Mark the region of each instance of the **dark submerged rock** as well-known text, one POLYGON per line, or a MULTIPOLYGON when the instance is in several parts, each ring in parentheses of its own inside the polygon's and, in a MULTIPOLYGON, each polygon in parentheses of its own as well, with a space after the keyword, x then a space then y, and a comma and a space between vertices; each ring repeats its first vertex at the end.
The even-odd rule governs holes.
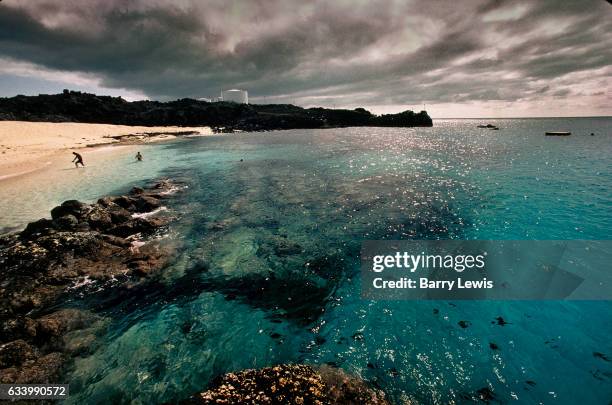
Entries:
POLYGON ((484 387, 479 389, 474 392, 469 393, 463 392, 458 394, 458 397, 464 401, 458 402, 462 404, 467 403, 483 403, 487 404, 494 403, 501 403, 497 398, 496 394, 488 387, 484 387))
POLYGON ((37 321, 36 337, 38 341, 43 341, 47 344, 55 342, 68 332, 75 330, 83 329, 90 325, 97 318, 93 315, 85 311, 74 309, 66 308, 41 317, 37 321))
POLYGON ((503 317, 499 316, 495 318, 495 321, 490 322, 494 324, 496 323, 498 325, 503 326, 510 323, 506 321, 503 317))
POLYGON ((274 247, 274 251, 277 256, 286 256, 291 255, 298 254, 302 252, 302 247, 298 244, 294 242, 288 241, 283 239, 279 239, 274 247))
POLYGON ((476 398, 483 402, 488 403, 496 399, 496 396, 494 392, 488 387, 484 387, 476 391, 476 398))
POLYGON ((471 322, 463 320, 460 320, 458 323, 458 325, 462 328, 468 328, 471 324, 471 322))

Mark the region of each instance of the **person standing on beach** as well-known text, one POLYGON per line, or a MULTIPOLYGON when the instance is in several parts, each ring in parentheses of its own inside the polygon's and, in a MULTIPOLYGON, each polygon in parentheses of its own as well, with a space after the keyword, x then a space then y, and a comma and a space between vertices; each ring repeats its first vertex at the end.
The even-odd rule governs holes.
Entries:
POLYGON ((142 161, 143 159, 143 158, 142 154, 138 151, 135 157, 137 160, 138 161, 142 161))
POLYGON ((75 167, 78 168, 78 166, 80 163, 83 168, 84 166, 84 165, 82 157, 79 153, 73 152, 72 152, 75 156, 73 160, 71 161, 75 163, 75 167))

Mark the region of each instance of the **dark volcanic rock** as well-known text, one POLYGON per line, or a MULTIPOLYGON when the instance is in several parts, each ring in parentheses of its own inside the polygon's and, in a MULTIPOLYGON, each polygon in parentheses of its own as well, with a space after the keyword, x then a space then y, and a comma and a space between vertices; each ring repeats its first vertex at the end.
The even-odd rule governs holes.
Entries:
POLYGON ((55 225, 53 221, 45 218, 43 218, 28 224, 25 229, 21 232, 21 236, 24 238, 37 234, 45 233, 53 229, 55 225))
POLYGON ((36 333, 37 339, 48 344, 54 342, 66 333, 73 330, 82 329, 91 324, 97 318, 88 312, 75 309, 68 308, 62 309, 53 313, 43 316, 37 320, 36 333))
POLYGON ((150 196, 141 196, 133 199, 135 205, 138 212, 148 212, 158 208, 162 205, 161 204, 158 199, 150 196))
POLYGON ((113 203, 113 197, 107 196, 105 197, 100 198, 97 200, 97 204, 104 207, 107 207, 113 203))
POLYGON ((53 223, 57 229, 64 230, 71 230, 76 229, 79 223, 78 220, 74 215, 68 214, 67 214, 53 220, 53 223))
MULTIPOLYGON (((110 210, 111 206, 94 205, 84 217, 84 221, 88 223, 90 228, 94 230, 104 231, 108 229, 113 226, 113 219, 110 210)), ((124 220, 130 219, 128 217, 124 217, 124 220)), ((117 222, 123 222, 122 220, 117 222)))
POLYGON ((27 361, 19 367, 12 367, 0 369, 0 383, 7 384, 30 384, 53 383, 57 383, 59 377, 64 363, 64 355, 56 352, 38 358, 34 360, 27 361))
POLYGON ((0 346, 0 369, 21 365, 27 361, 36 359, 38 356, 37 349, 23 340, 19 339, 5 344, 0 346))
POLYGON ((129 210, 134 210, 134 202, 130 197, 126 196, 120 196, 112 199, 111 201, 122 208, 129 210))
POLYGON ((131 212, 126 209, 114 204, 109 206, 107 211, 111 217, 111 222, 114 224, 122 223, 128 221, 131 217, 131 212))
POLYGON ((80 216, 85 205, 85 204, 76 200, 69 200, 64 202, 59 206, 56 207, 51 210, 51 215, 54 220, 67 215, 72 215, 76 217, 80 216))
POLYGON ((37 332, 37 322, 29 317, 18 316, 15 318, 9 319, 1 323, 0 336, 0 340, 5 342, 17 339, 30 339, 35 337, 37 332))
POLYGON ((368 386, 364 381, 346 374, 341 370, 328 367, 315 368, 307 365, 280 365, 256 370, 247 370, 237 373, 229 373, 215 380, 208 391, 197 394, 182 402, 184 404, 336 404, 352 404, 359 405, 388 404, 383 393, 368 386))
POLYGON ((131 246, 131 242, 123 238, 112 235, 103 234, 101 236, 105 242, 106 242, 112 245, 124 248, 129 247, 131 246))
POLYGON ((109 234, 121 237, 126 237, 140 233, 146 235, 153 233, 157 229, 166 224, 166 221, 160 218, 134 218, 110 229, 107 231, 109 234))

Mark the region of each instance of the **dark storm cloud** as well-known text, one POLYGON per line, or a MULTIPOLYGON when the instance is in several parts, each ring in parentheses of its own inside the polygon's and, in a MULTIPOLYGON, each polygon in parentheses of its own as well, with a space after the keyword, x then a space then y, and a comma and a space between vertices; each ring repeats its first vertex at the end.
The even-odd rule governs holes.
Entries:
POLYGON ((460 2, 402 1, 357 2, 353 1, 316 2, 260 1, 231 2, 225 1, 96 1, 80 2, 7 0, 0 3, 0 58, 31 63, 52 70, 94 74, 104 87, 134 89, 154 98, 196 97, 216 95, 224 87, 246 87, 252 96, 269 97, 269 101, 293 101, 305 104, 333 104, 336 96, 345 104, 406 104, 498 100, 509 101, 547 96, 554 97, 570 96, 580 91, 580 84, 563 83, 563 77, 585 71, 594 72, 589 80, 608 80, 612 63, 612 6, 601 0, 579 1, 490 1, 469 0, 460 2), (559 80, 565 88, 555 88, 545 81, 559 80))

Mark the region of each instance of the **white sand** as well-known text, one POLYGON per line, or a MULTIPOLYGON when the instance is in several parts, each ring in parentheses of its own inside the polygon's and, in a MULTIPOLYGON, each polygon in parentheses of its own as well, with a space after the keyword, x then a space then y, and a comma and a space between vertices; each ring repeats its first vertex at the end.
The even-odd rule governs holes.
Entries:
POLYGON ((210 127, 153 127, 100 124, 66 123, 33 122, 15 121, 0 121, 0 180, 25 174, 42 168, 51 164, 56 161, 59 155, 70 155, 70 151, 86 147, 90 145, 101 145, 119 143, 113 136, 137 135, 129 138, 130 142, 144 143, 163 140, 176 137, 172 135, 147 136, 146 133, 172 133, 188 131, 196 131, 203 135, 213 134, 210 127))

